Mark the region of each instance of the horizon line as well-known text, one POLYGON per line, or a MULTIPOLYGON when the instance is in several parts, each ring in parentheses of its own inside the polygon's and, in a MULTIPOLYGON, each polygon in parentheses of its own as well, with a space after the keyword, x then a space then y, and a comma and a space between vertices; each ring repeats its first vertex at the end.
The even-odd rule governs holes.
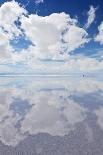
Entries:
MULTIPOLYGON (((8 77, 13 76, 13 77, 17 76, 21 76, 19 77, 24 76, 29 76, 40 77, 44 77, 42 76, 46 77, 53 76, 51 77, 62 76, 67 77, 68 76, 72 76, 74 74, 68 74, 70 75, 64 74, 65 75, 59 74, 46 74, 48 75, 40 74, 10 74, 12 75, 8 74, 5 74, 3 75, 4 74, 0 75, 0 77, 5 77, 10 76, 8 77)), ((82 76, 84 74, 79 74, 82 76)), ((79 75, 78 73, 77 75, 79 75)))

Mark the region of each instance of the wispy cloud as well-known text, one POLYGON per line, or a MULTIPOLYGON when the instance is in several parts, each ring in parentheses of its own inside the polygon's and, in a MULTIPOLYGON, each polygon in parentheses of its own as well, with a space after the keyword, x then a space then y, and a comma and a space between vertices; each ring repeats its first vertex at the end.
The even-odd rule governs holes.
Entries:
POLYGON ((99 43, 103 45, 103 21, 98 28, 99 33, 97 35, 95 38, 95 41, 99 42, 101 42, 99 43))
POLYGON ((35 0, 35 3, 38 4, 43 3, 45 1, 43 0, 35 0))
POLYGON ((96 10, 98 9, 93 7, 95 6, 90 6, 90 9, 87 14, 88 15, 87 24, 86 22, 85 27, 86 29, 89 28, 94 21, 96 17, 96 10))

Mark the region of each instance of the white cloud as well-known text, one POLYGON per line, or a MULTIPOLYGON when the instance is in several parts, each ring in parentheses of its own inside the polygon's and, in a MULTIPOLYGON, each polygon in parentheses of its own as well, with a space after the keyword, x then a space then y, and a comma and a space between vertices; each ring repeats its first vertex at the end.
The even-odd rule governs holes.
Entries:
MULTIPOLYGON (((52 49, 53 47, 56 48, 57 44, 59 44, 60 40, 60 35, 61 35, 58 29, 52 24, 48 22, 47 22, 45 17, 40 17, 37 15, 32 15, 30 16, 28 17, 30 18, 24 17, 22 20, 22 27, 25 31, 26 34, 29 38, 36 46, 34 47, 34 51, 33 51, 36 56, 38 57, 42 56, 41 55, 45 57, 45 55, 49 55, 50 53, 50 55, 54 54, 55 56, 55 48, 52 52, 52 49)), ((58 50, 57 52, 59 52, 58 50)))
POLYGON ((14 54, 13 53, 14 50, 10 44, 10 40, 13 39, 14 35, 17 36, 21 33, 20 28, 19 30, 15 24, 15 21, 17 21, 19 17, 20 18, 23 13, 27 13, 26 12, 23 8, 19 6, 17 2, 13 1, 10 2, 7 2, 3 4, 0 8, 0 37, 1 35, 0 40, 0 63, 2 63, 10 61, 11 61, 12 64, 12 62, 14 54))
POLYGON ((87 39, 88 34, 84 29, 73 25, 73 27, 72 25, 64 36, 64 40, 67 44, 68 42, 68 51, 72 51, 76 49, 77 48, 78 48, 86 43, 90 42, 89 41, 88 37, 87 39))
POLYGON ((35 0, 35 3, 38 4, 43 3, 45 1, 43 0, 35 0))
MULTIPOLYGON (((55 59, 58 61, 53 60, 55 61, 50 60, 52 61, 48 62, 50 61, 44 61, 38 60, 36 59, 34 54, 33 51, 34 48, 32 48, 28 50, 29 54, 29 56, 27 52, 28 51, 26 51, 19 55, 19 60, 24 61, 29 67, 30 68, 32 69, 32 73, 37 74, 69 74, 74 72, 75 73, 85 72, 87 73, 94 72, 98 70, 103 70, 103 61, 99 61, 99 60, 95 58, 91 58, 84 56, 77 56, 77 55, 72 58, 70 57, 72 56, 68 56, 68 58, 59 57, 59 59, 55 59), (60 58, 60 62, 59 60, 60 58)), ((25 74, 25 71, 24 72, 25 74)))
MULTIPOLYGON (((26 64, 32 69, 37 71, 37 74, 41 72, 45 71, 45 73, 67 73, 70 71, 85 71, 98 70, 103 69, 103 62, 98 60, 94 58, 90 58, 83 56, 77 57, 71 57, 69 53, 83 46, 90 41, 88 33, 83 28, 78 25, 78 23, 77 19, 71 18, 69 14, 63 13, 54 13, 48 16, 43 17, 35 14, 28 15, 27 11, 16 2, 14 1, 10 1, 12 2, 7 2, 3 4, 0 8, 0 31, 1 35, 0 42, 0 63, 8 62, 11 63, 22 62, 26 64), (25 32, 25 38, 29 39, 34 45, 29 45, 27 49, 23 49, 18 53, 13 47, 10 42, 11 39, 15 39, 19 34, 24 35, 25 32), (54 62, 56 61, 50 62, 40 61, 41 59, 45 60, 46 59, 57 60, 61 60, 65 62, 54 62), (18 19, 21 24, 18 28, 14 21, 18 20, 18 19), (22 29, 23 31, 20 30, 22 29)), ((99 42, 101 37, 102 39, 102 23, 99 28, 99 33, 96 38, 99 42)))
MULTIPOLYGON (((63 53, 63 50, 65 50, 64 54, 65 53, 71 52, 73 50, 85 44, 88 40, 87 36, 88 36, 87 32, 82 28, 77 27, 77 22, 79 22, 75 19, 72 19, 69 14, 63 13, 54 13, 48 16, 43 17, 35 14, 30 15, 26 16, 24 15, 28 13, 27 12, 23 7, 20 7, 18 3, 14 1, 10 2, 7 2, 3 4, 0 8, 0 19, 2 22, 1 21, 0 25, 6 32, 8 36, 7 43, 8 41, 8 46, 10 47, 12 55, 11 57, 11 61, 19 61, 21 60, 20 55, 15 54, 9 43, 10 39, 13 39, 14 35, 18 36, 18 35, 23 33, 20 28, 17 27, 15 23, 18 19, 18 17, 21 23, 21 27, 25 32, 27 38, 28 36, 29 40, 36 46, 29 47, 27 50, 28 55, 32 53, 33 57, 36 59, 44 58, 49 58, 53 59, 57 58, 62 57, 61 52, 63 53), (73 35, 71 40, 67 38, 67 37, 71 38, 72 32, 70 31, 74 31, 73 35), (29 49, 33 49, 31 53, 29 53, 29 49), (9 13, 9 18, 8 15, 8 10, 10 10, 9 13), (78 33, 80 33, 80 36, 78 36, 78 33), (70 45, 71 47, 68 46, 70 45)), ((5 49, 8 49, 6 43, 5 41, 5 49)), ((6 59, 10 57, 10 55, 5 57, 6 59)), ((4 49, 3 46, 1 49, 5 50, 4 49)), ((6 54, 10 52, 8 52, 5 52, 6 54)))
POLYGON ((90 9, 87 14, 88 14, 87 24, 86 22, 85 27, 86 29, 90 27, 93 22, 94 22, 96 16, 95 12, 96 13, 97 8, 95 8, 92 6, 90 6, 90 9))
POLYGON ((25 31, 26 34, 29 38, 35 45, 34 49, 33 51, 35 56, 41 58, 55 58, 60 56, 60 52, 65 48, 66 49, 65 53, 66 53, 70 52, 83 45, 89 41, 87 32, 84 29, 77 26, 77 20, 75 19, 70 18, 70 16, 64 13, 55 13, 49 16, 43 17, 36 15, 31 15, 27 17, 23 17, 21 21, 22 23, 22 27, 25 31))
POLYGON ((8 32, 9 32, 9 36, 11 37, 12 33, 20 34, 18 33, 20 33, 19 29, 17 29, 16 25, 13 23, 18 20, 18 16, 19 17, 24 13, 26 13, 26 9, 25 11, 24 8, 19 6, 17 2, 13 1, 10 2, 5 2, 0 8, 0 22, 1 20, 0 25, 1 28, 2 26, 4 30, 8 32))
POLYGON ((98 28, 99 32, 95 38, 95 41, 100 42, 100 44, 103 44, 103 21, 98 28))
POLYGON ((2 63, 8 61, 10 58, 11 60, 12 54, 12 52, 13 50, 9 43, 9 38, 10 40, 8 33, 4 32, 1 28, 0 31, 0 63, 2 63))

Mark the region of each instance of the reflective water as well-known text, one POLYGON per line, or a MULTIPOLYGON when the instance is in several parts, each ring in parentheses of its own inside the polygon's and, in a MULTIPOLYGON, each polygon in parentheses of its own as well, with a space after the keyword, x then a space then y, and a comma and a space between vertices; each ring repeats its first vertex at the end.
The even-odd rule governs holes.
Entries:
POLYGON ((63 155, 103 155, 103 81, 100 79, 82 78, 58 77, 60 78, 34 77, 7 77, 1 77, 0 80, 0 155, 63 155))

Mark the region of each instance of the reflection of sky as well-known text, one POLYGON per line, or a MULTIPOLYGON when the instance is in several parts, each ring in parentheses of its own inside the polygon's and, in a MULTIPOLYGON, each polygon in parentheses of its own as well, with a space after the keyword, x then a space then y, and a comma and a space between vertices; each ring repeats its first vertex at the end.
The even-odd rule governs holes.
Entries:
POLYGON ((90 115, 96 116, 97 120, 96 124, 103 130, 103 126, 102 122, 103 118, 103 85, 102 81, 98 80, 84 79, 79 80, 68 78, 28 78, 12 78, 0 78, 0 84, 1 82, 0 89, 0 139, 3 144, 8 145, 15 146, 23 140, 30 135, 36 135, 39 133, 47 133, 52 136, 58 136, 62 137, 69 134, 71 131, 76 132, 76 128, 78 124, 82 124, 85 123, 86 129, 85 127, 87 137, 91 140, 90 136, 93 137, 93 132, 90 126, 86 122, 90 115))

